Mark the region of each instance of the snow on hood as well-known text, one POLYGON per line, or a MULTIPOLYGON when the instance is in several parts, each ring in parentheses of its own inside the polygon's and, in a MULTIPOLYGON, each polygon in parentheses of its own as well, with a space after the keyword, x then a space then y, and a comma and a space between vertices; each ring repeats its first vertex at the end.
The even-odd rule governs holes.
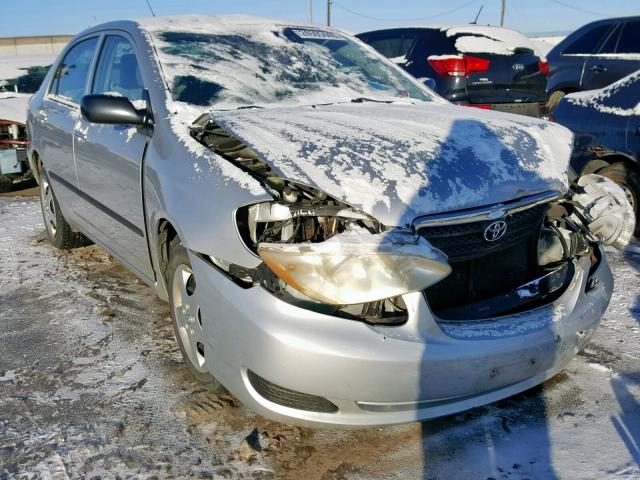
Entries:
POLYGON ((8 120, 23 124, 26 124, 28 102, 32 94, 23 94, 7 92, 0 92, 0 120, 8 120))
POLYGON ((580 106, 594 108, 603 113, 607 113, 622 116, 630 116, 640 114, 640 99, 628 95, 627 88, 640 80, 640 70, 639 70, 601 89, 572 93, 565 96, 569 103, 580 106), (626 107, 621 106, 626 103, 626 107))
POLYGON ((419 105, 365 104, 257 109, 209 113, 212 119, 238 137, 271 165, 278 176, 318 188, 337 199, 372 215, 388 226, 406 226, 419 216, 494 204, 549 190, 567 191, 566 173, 572 146, 572 134, 562 126, 542 121, 449 105, 429 103, 419 105))

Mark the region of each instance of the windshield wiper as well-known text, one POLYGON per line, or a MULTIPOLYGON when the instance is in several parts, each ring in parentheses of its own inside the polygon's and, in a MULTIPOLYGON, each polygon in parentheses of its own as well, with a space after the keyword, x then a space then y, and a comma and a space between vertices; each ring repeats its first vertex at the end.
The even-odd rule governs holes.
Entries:
POLYGON ((236 110, 245 109, 260 109, 264 108, 264 107, 257 105, 246 105, 244 106, 240 106, 236 108, 236 110))
POLYGON ((363 103, 367 102, 380 103, 393 103, 393 100, 380 100, 364 97, 356 97, 358 98, 351 99, 350 102, 353 103, 363 103))

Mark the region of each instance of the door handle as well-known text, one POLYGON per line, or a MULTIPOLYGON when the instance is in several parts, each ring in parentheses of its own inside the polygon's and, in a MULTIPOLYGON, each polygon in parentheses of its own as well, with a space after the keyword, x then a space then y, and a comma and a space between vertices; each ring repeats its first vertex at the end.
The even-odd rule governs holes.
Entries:
POLYGON ((43 121, 47 121, 48 117, 48 116, 46 111, 42 109, 41 108, 38 112, 38 117, 43 121))
POLYGON ((605 66, 601 65, 593 65, 590 70, 595 73, 602 73, 607 71, 607 69, 605 66))

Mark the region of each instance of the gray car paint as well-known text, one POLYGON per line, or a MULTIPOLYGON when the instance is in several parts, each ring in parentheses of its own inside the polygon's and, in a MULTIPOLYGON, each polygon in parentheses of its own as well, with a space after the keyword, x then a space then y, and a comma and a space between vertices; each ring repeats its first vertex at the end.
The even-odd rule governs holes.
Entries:
MULTIPOLYGON (((88 125, 79 119, 79 107, 48 97, 47 91, 58 60, 30 104, 28 123, 32 140, 28 151, 33 168, 39 158, 48 172, 64 178, 65 182, 51 180, 65 216, 73 227, 85 233, 127 265, 166 299, 167 291, 161 272, 158 245, 158 227, 162 220, 170 221, 190 254, 193 267, 206 289, 208 343, 218 353, 210 361, 210 368, 236 396, 257 411, 271 417, 310 424, 368 425, 409 421, 452 412, 507 396, 541 382, 563 367, 597 324, 611 293, 611 278, 606 262, 601 263, 596 277, 601 281, 589 295, 582 294, 586 280, 584 266, 574 280, 576 286, 549 308, 549 322, 524 335, 467 343, 447 335, 438 326, 421 293, 406 296, 413 320, 400 329, 377 328, 304 310, 280 301, 258 286, 244 291, 192 252, 216 256, 241 265, 256 266, 261 261, 242 244, 236 230, 234 213, 239 206, 258 201, 271 200, 271 196, 224 177, 218 164, 197 153, 172 128, 170 120, 173 114, 167 107, 169 93, 154 54, 154 50, 135 22, 114 22, 83 31, 74 41, 108 31, 123 31, 132 38, 144 85, 148 89, 155 118, 153 136, 142 139, 144 132, 135 133, 133 145, 122 147, 117 127, 88 125), (293 388, 299 387, 321 395, 324 389, 339 397, 330 396, 345 412, 336 417, 284 408, 259 398, 246 382, 246 367, 293 388), (448 399, 444 390, 432 404, 423 404, 419 391, 430 375, 418 378, 420 371, 429 372, 433 364, 446 373, 447 360, 468 346, 474 354, 456 362, 456 370, 476 377, 470 386, 476 393, 470 398, 448 399), (492 384, 477 376, 521 358, 525 344, 541 353, 551 345, 552 359, 535 369, 508 369, 507 382, 500 381, 496 391, 488 392, 492 384), (107 208, 133 225, 98 227, 73 188, 90 196, 94 187, 107 208), (91 169, 77 175, 71 133, 82 136, 87 128, 87 140, 102 135, 110 144, 87 150, 91 169), (106 163, 118 160, 139 183, 125 198, 116 198, 120 188, 135 181, 106 163), (338 371, 349 377, 340 388, 333 384, 338 371), (144 158, 137 158, 142 140, 147 143, 144 158), (132 226, 143 235, 124 234, 132 226), (296 366, 290 376, 282 365, 296 366), (363 408, 359 402, 373 402, 376 406, 363 408), (110 160, 101 156, 105 147, 110 153, 110 160), (399 366, 403 369, 402 379, 396 380, 399 366), (577 336, 578 330, 586 332, 583 339, 577 336), (557 337, 565 342, 555 348, 557 337), (309 368, 319 380, 313 382, 309 368), (87 183, 86 173, 95 183, 87 183), (384 407, 389 400, 396 405, 384 407), (96 177, 105 179, 102 186, 96 177)), ((515 198, 553 185, 534 175, 517 191, 513 183, 499 184, 494 197, 490 190, 476 206, 506 200, 512 191, 515 198)), ((214 115, 234 131, 243 119, 240 114, 214 115)), ((374 210, 390 222, 399 222, 403 215, 395 201, 387 213, 374 210)), ((293 158, 294 172, 307 182, 313 183, 293 158)), ((424 132, 429 132, 429 109, 418 110, 424 121, 424 132)), ((397 116, 407 112, 418 114, 415 106, 397 106, 397 116)), ((502 120, 514 119, 514 131, 523 132, 513 117, 501 116, 502 120)), ((265 153, 265 158, 279 168, 279 160, 265 153)), ((499 117, 481 116, 477 122, 499 117)), ((352 127, 351 140, 356 141, 357 133, 352 127)), ((481 161, 481 154, 474 153, 475 162, 481 161)), ((532 153, 527 147, 519 153, 532 153)), ((321 131, 309 131, 316 137, 321 131)), ((375 175, 385 175, 382 168, 375 175)))

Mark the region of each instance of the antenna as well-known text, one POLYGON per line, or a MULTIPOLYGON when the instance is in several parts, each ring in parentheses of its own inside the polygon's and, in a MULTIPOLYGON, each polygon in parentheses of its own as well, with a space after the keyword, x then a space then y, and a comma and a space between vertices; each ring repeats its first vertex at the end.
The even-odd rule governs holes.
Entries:
POLYGON ((155 17, 156 16, 153 10, 149 0, 146 0, 147 5, 153 17, 155 17))
POLYGON ((475 18, 471 23, 472 24, 477 24, 478 19, 483 9, 484 5, 481 5, 477 14, 475 18))

